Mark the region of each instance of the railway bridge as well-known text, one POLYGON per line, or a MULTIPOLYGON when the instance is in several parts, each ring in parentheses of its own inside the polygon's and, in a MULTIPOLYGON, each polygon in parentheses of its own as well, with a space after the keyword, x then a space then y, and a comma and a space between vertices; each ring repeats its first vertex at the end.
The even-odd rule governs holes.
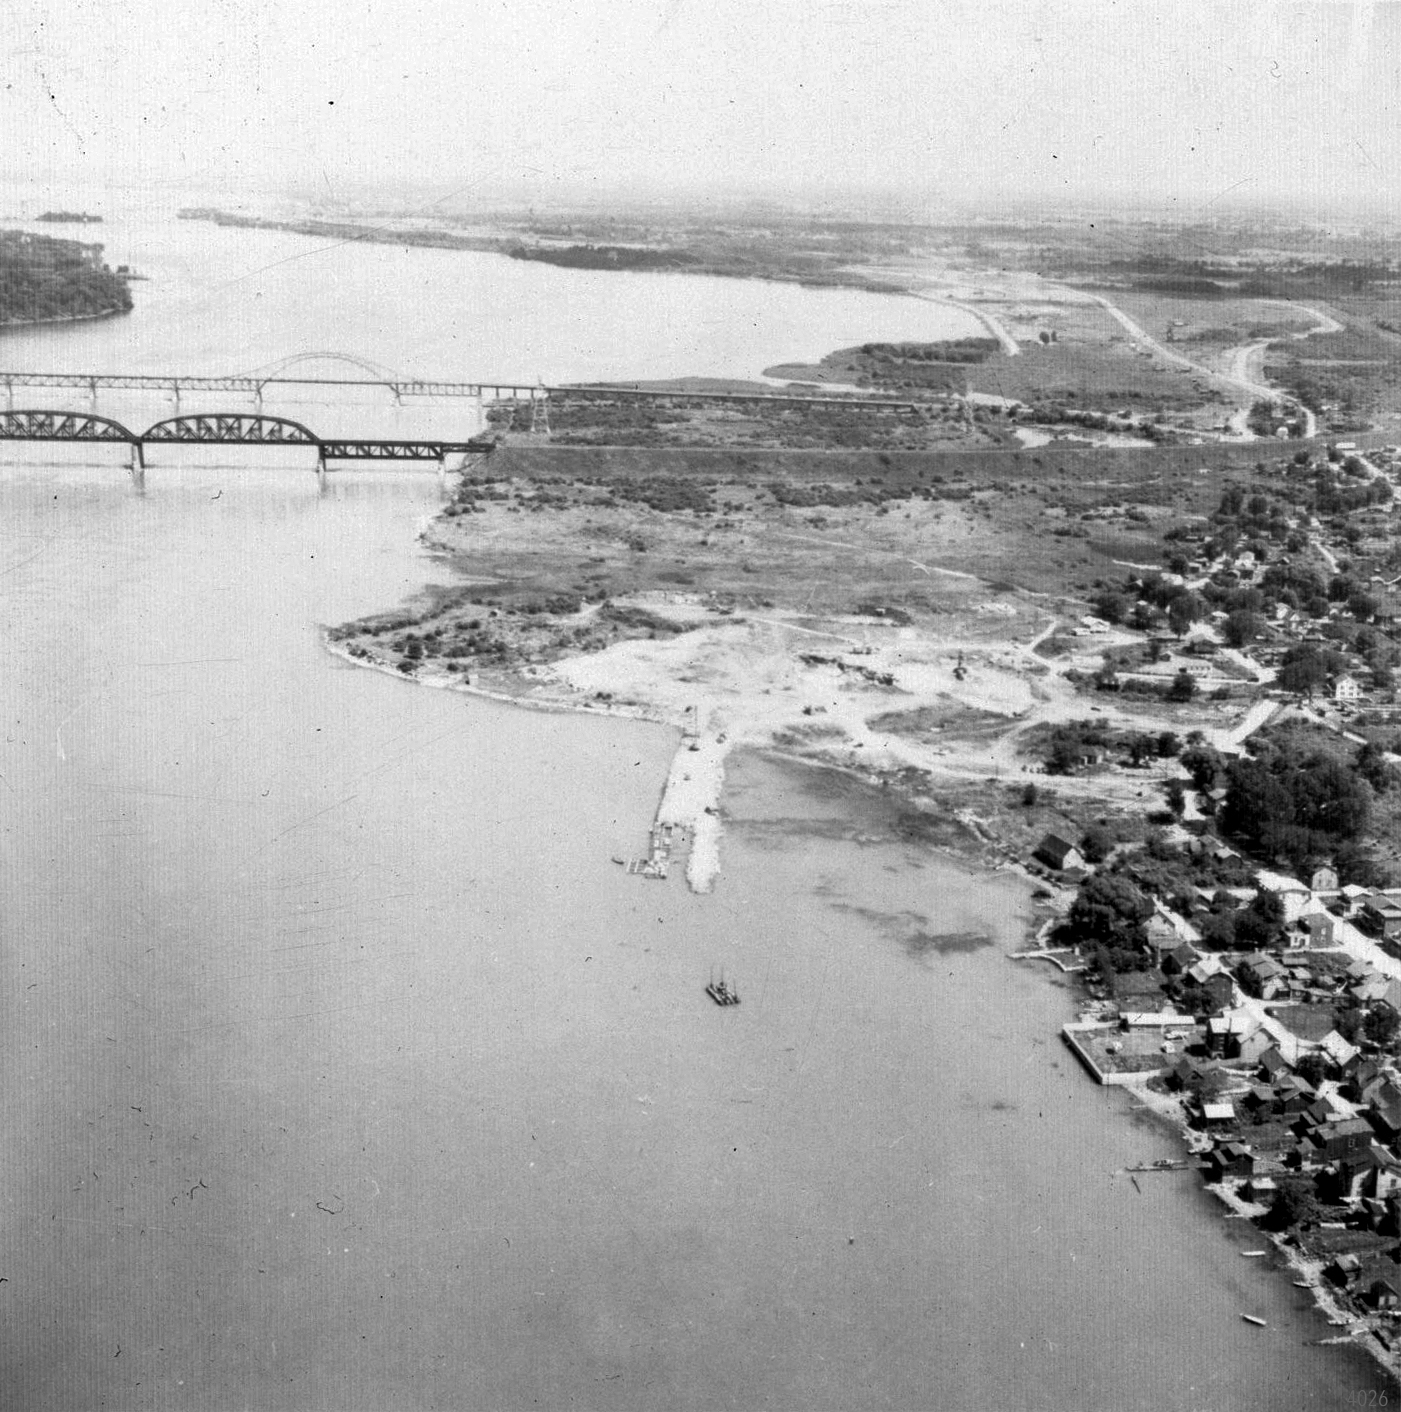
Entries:
POLYGON ((138 434, 113 419, 95 414, 47 410, 11 410, 0 412, 0 440, 111 444, 129 447, 133 479, 143 481, 147 446, 173 444, 265 446, 303 446, 316 451, 316 472, 323 482, 331 463, 375 461, 434 461, 445 471, 447 457, 482 458, 492 453, 495 442, 479 438, 465 440, 321 438, 299 421, 260 413, 198 414, 163 419, 138 434))

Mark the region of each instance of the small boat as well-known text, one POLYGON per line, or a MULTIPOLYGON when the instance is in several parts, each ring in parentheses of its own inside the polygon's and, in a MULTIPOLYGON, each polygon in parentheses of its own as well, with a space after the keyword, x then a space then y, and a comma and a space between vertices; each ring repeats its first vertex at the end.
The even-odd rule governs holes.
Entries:
POLYGON ((705 988, 706 993, 717 1005, 724 1006, 739 1005, 740 997, 736 988, 732 987, 727 983, 722 975, 718 980, 712 978, 705 988))
POLYGON ((1249 1314, 1241 1314, 1242 1320, 1256 1326, 1263 1327, 1267 1326, 1264 1318, 1249 1314))
POLYGON ((1313 1285, 1307 1280, 1294 1280, 1294 1289, 1312 1289, 1313 1285))
POLYGON ((1252 1250, 1244 1250, 1239 1253, 1246 1258, 1257 1258, 1267 1256, 1269 1252, 1264 1249, 1256 1249, 1252 1250))

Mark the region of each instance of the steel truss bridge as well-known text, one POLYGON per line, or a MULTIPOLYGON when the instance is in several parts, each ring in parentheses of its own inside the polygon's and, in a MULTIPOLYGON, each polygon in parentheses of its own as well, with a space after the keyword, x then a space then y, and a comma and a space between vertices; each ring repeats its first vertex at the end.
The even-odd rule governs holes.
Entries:
POLYGON ((317 450, 317 474, 324 476, 330 462, 353 461, 436 461, 441 469, 449 456, 484 457, 494 451, 495 443, 489 440, 446 441, 423 439, 322 439, 303 424, 289 419, 259 414, 201 414, 164 419, 138 434, 112 419, 92 414, 42 410, 0 410, 0 440, 114 444, 129 446, 133 475, 144 472, 146 446, 164 444, 270 446, 303 446, 317 450))
POLYGON ((398 378, 391 375, 379 378, 339 379, 300 378, 274 375, 202 376, 178 374, 126 374, 47 373, 0 371, 0 381, 12 401, 15 387, 79 388, 95 397, 103 389, 143 390, 172 393, 177 403, 184 392, 245 392, 260 400, 265 389, 292 386, 331 388, 383 388, 393 393, 396 401, 409 396, 481 398, 487 400, 529 401, 547 395, 548 390, 539 384, 483 383, 398 378))
POLYGON ((272 373, 225 376, 117 373, 107 374, 0 371, 0 382, 12 408, 15 389, 31 387, 81 389, 94 399, 104 388, 171 393, 177 408, 184 393, 230 392, 251 394, 260 408, 265 390, 299 386, 315 388, 381 388, 391 392, 397 403, 406 397, 450 397, 531 403, 538 429, 547 429, 547 406, 551 393, 578 399, 660 401, 675 399, 734 404, 813 404, 905 409, 927 406, 931 398, 827 394, 778 388, 771 391, 704 391, 681 388, 650 387, 623 383, 587 383, 556 385, 485 381, 471 382, 434 379, 410 379, 387 371, 381 376, 337 379, 285 376, 288 367, 297 362, 315 359, 335 359, 375 373, 374 366, 339 354, 313 354, 291 359, 272 373))

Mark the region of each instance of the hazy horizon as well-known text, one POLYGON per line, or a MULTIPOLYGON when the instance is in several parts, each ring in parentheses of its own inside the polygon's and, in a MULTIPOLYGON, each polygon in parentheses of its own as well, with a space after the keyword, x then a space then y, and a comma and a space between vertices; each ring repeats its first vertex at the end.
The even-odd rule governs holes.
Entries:
POLYGON ((37 0, 17 0, 0 19, 6 62, 0 119, 9 140, 5 166, 19 178, 57 185, 113 180, 241 192, 302 187, 333 203, 366 185, 441 193, 433 201, 539 203, 714 197, 720 191, 805 204, 882 203, 924 213, 985 203, 1150 203, 1187 215, 1261 203, 1362 212, 1395 209, 1383 166, 1401 131, 1401 10, 1387 3, 1169 4, 1146 8, 1054 0, 1023 4, 946 4, 707 0, 475 0, 449 14, 421 0, 358 0, 277 8, 267 0, 233 0, 200 15, 166 0, 134 7, 98 0, 60 11, 37 0))

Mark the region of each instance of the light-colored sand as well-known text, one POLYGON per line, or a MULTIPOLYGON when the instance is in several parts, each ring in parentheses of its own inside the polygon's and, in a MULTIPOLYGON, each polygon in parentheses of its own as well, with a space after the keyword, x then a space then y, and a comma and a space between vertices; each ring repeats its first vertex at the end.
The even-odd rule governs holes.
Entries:
MULTIPOLYGON (((773 610, 743 618, 722 614, 697 598, 675 593, 640 595, 626 601, 686 628, 674 636, 623 640, 599 651, 522 669, 511 691, 486 689, 428 663, 413 674, 415 682, 494 697, 539 709, 585 710, 662 721, 683 734, 658 806, 656 822, 684 830, 691 841, 687 878, 697 892, 711 889, 720 870, 720 805, 726 754, 735 746, 778 747, 795 756, 864 772, 910 769, 961 780, 1020 774, 1018 739, 1030 726, 1084 716, 1091 707, 1060 673, 1079 659, 1067 657, 1052 668, 1032 650, 1056 623, 1037 604, 972 579, 944 587, 948 605, 933 630, 855 617, 818 618, 773 610), (970 721, 991 727, 959 733, 970 721)), ((1133 803, 1159 787, 1155 775, 1058 779, 1057 790, 1133 803)), ((1141 730, 1179 728, 1180 720, 1138 708, 1122 722, 1141 730)), ((1105 723, 1115 723, 1122 708, 1094 703, 1105 723)))

